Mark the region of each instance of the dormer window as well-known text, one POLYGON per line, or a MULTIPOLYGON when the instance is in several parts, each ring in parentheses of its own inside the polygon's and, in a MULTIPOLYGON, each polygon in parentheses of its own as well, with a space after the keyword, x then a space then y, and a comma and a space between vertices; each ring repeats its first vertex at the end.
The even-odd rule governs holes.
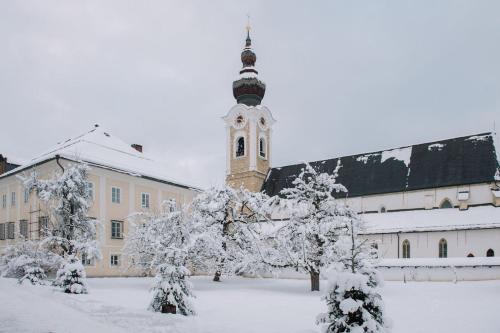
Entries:
POLYGON ((266 142, 265 138, 260 138, 259 143, 259 156, 264 159, 267 157, 267 149, 266 142))
POLYGON ((245 154, 245 141, 244 137, 239 137, 236 142, 236 157, 243 157, 245 154))
POLYGON ((450 201, 449 199, 444 199, 441 204, 440 207, 441 209, 448 208, 453 208, 453 206, 450 201))

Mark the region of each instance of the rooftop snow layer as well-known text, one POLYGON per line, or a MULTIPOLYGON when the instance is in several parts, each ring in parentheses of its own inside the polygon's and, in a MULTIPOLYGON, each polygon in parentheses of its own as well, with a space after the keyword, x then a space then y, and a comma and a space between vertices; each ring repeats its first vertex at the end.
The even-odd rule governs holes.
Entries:
POLYGON ((492 206, 482 206, 480 207, 472 207, 467 210, 461 210, 452 208, 448 209, 443 209, 423 210, 365 214, 361 215, 365 222, 365 234, 393 233, 400 232, 434 231, 495 228, 500 228, 500 208, 492 206))
MULTIPOLYGON (((489 182, 495 181, 495 175, 500 180, 499 164, 494 142, 495 137, 491 132, 477 135, 462 137, 376 152, 340 157, 321 161, 311 162, 312 166, 320 172, 333 173, 339 160, 343 166, 338 173, 337 182, 343 185, 348 189, 350 197, 407 191, 421 189, 489 182)), ((278 195, 285 187, 291 187, 294 180, 305 164, 296 164, 271 169, 261 189, 270 195, 278 195)))
POLYGON ((17 168, 0 176, 4 177, 45 161, 53 158, 57 155, 70 160, 82 160, 92 165, 107 168, 137 176, 147 177, 189 188, 196 188, 191 186, 172 180, 166 175, 164 166, 155 161, 145 154, 137 151, 128 144, 120 139, 112 135, 100 127, 96 127, 91 130, 79 136, 64 141, 59 143, 50 149, 17 168))

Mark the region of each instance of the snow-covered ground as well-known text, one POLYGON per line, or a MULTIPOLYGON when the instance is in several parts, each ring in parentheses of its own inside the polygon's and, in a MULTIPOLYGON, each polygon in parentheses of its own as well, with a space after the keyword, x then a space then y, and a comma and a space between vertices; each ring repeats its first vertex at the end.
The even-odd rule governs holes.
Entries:
MULTIPOLYGON (((90 295, 67 295, 51 287, 18 286, 16 280, 0 278, 0 332, 55 332, 59 333, 84 332, 98 333, 131 332, 215 332, 219 333, 234 332, 319 332, 320 328, 315 325, 315 316, 324 309, 324 303, 320 299, 320 293, 308 292, 309 281, 305 280, 231 278, 220 283, 214 283, 204 276, 193 279, 196 296, 195 304, 198 315, 194 317, 186 317, 153 313, 146 311, 150 298, 148 290, 152 282, 150 278, 101 278, 89 279, 90 295)), ((490 333, 500 333, 500 281, 482 281, 478 282, 461 282, 457 284, 441 282, 417 282, 413 283, 387 282, 382 291, 388 316, 392 319, 394 333, 440 332, 467 333, 473 332, 490 333)))

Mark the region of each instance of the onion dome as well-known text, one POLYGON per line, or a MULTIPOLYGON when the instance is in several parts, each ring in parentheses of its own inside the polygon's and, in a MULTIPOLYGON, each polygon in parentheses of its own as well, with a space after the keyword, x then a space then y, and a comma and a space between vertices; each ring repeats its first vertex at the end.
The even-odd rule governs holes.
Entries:
POLYGON ((265 93, 266 85, 258 79, 258 71, 255 69, 256 55, 253 51, 251 45, 251 41, 248 27, 247 30, 247 36, 245 46, 241 54, 241 59, 243 66, 239 73, 239 79, 233 82, 233 95, 237 101, 238 104, 244 104, 248 106, 253 106, 260 105, 265 93))

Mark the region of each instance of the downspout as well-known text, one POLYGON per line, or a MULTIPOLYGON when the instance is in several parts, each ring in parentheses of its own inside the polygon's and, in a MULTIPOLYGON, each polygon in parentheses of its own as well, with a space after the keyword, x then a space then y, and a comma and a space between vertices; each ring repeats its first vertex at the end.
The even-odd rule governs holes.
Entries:
POLYGON ((62 170, 64 174, 65 169, 64 168, 61 164, 59 160, 60 160, 60 156, 59 154, 55 155, 56 161, 56 162, 62 170))

